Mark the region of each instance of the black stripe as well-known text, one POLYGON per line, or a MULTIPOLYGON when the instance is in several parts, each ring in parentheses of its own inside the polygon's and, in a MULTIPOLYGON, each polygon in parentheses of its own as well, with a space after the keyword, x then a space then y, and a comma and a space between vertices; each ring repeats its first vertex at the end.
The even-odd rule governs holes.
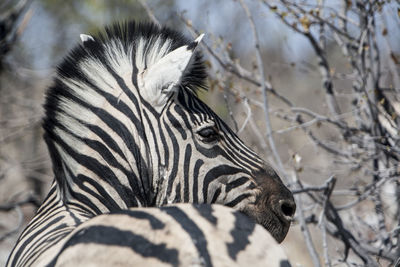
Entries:
MULTIPOLYGON (((56 193, 55 191, 54 194, 50 200, 45 204, 47 205, 42 204, 42 205, 37 212, 43 214, 43 217, 37 216, 36 216, 31 220, 29 224, 32 225, 36 224, 36 223, 41 221, 44 218, 50 213, 54 211, 54 210, 58 208, 59 204, 56 193)), ((21 237, 24 236, 25 232, 28 229, 25 229, 21 235, 21 237)))
MULTIPOLYGON (((122 90, 128 97, 134 105, 136 109, 136 110, 140 112, 140 108, 139 105, 138 100, 134 94, 133 93, 132 89, 131 89, 127 86, 122 78, 116 74, 112 68, 106 64, 104 64, 106 67, 108 71, 114 78, 122 90)), ((120 100, 116 98, 114 98, 114 102, 116 99, 117 101, 113 103, 118 105, 118 102, 120 102, 120 100)), ((132 112, 128 107, 127 110, 127 111, 132 112)), ((139 134, 141 134, 141 131, 139 131, 139 134)))
MULTIPOLYGON (((91 84, 90 86, 100 95, 104 97, 107 102, 117 110, 124 114, 127 118, 131 120, 137 128, 139 136, 144 139, 143 132, 141 125, 141 120, 124 101, 119 98, 96 87, 95 85, 91 84)), ((136 100, 135 106, 138 113, 140 111, 136 100)), ((108 109, 104 111, 108 112, 108 109)), ((132 94, 131 90, 129 92, 132 94)))
POLYGON ((244 154, 245 151, 243 149, 239 149, 236 145, 236 144, 232 142, 228 142, 229 138, 226 137, 228 136, 224 136, 224 141, 226 145, 226 149, 225 153, 230 156, 230 160, 234 162, 235 164, 240 165, 244 168, 249 170, 250 171, 255 169, 259 169, 261 166, 256 164, 253 160, 256 157, 251 157, 251 158, 247 155, 244 154))
POLYGON ((210 222, 214 225, 216 225, 219 219, 212 214, 214 210, 212 206, 213 205, 201 204, 199 205, 193 205, 193 206, 203 218, 210 222))
POLYGON ((217 179, 221 176, 226 176, 236 174, 242 171, 241 169, 235 168, 228 165, 219 165, 208 171, 204 178, 203 185, 203 192, 204 202, 207 203, 208 197, 208 190, 209 184, 213 181, 217 179))
POLYGON ((215 191, 211 201, 211 203, 216 203, 216 202, 218 198, 221 193, 221 189, 219 186, 215 191))
MULTIPOLYGON (((156 154, 158 157, 159 158, 160 153, 158 144, 157 139, 156 141, 157 136, 155 132, 154 126, 152 124, 148 114, 145 112, 143 112, 143 116, 145 119, 148 126, 153 137, 151 141, 153 141, 156 152, 156 154)), ((159 123, 158 122, 157 129, 159 133, 160 131, 160 137, 163 144, 164 149, 166 150, 166 154, 168 154, 168 148, 165 143, 165 139, 163 135, 161 134, 160 127, 159 123)), ((149 139, 148 141, 150 141, 149 139)))
POLYGON ((149 221, 150 225, 151 225, 152 229, 157 230, 163 229, 165 226, 165 224, 156 217, 152 215, 148 212, 137 210, 122 210, 120 211, 112 214, 122 214, 126 215, 135 219, 140 219, 149 221))
POLYGON ((126 161, 128 161, 125 155, 120 148, 113 138, 105 131, 101 128, 99 126, 90 124, 84 123, 88 129, 94 133, 101 138, 104 143, 120 156, 120 157, 126 161))
POLYGON ((195 164, 193 175, 193 187, 192 191, 193 197, 193 203, 198 203, 198 196, 199 178, 199 171, 201 167, 204 163, 204 161, 200 159, 198 159, 195 164))
POLYGON ((182 139, 185 140, 187 139, 187 135, 185 130, 182 126, 180 122, 177 120, 175 115, 170 112, 170 110, 168 110, 166 114, 168 118, 168 119, 171 123, 171 124, 180 134, 182 139))
MULTIPOLYGON (((174 108, 174 110, 177 114, 183 121, 185 125, 183 126, 187 129, 191 129, 192 127, 191 123, 189 123, 187 116, 188 115, 187 112, 184 111, 180 105, 175 105, 174 108)), ((189 108, 188 110, 190 110, 189 108)))
POLYGON ((143 110, 147 110, 145 111, 149 112, 156 118, 160 117, 160 113, 154 108, 152 103, 147 102, 141 95, 139 95, 139 99, 143 107, 144 107, 143 110))
MULTIPOLYGON (((131 79, 132 79, 132 83, 135 87, 135 88, 139 89, 139 87, 137 81, 138 70, 136 64, 134 63, 132 65, 132 71, 133 69, 131 79)), ((136 62, 133 60, 132 60, 132 62, 136 62)), ((131 56, 134 57, 134 55, 131 56)))
MULTIPOLYGON (((94 107, 78 98, 68 93, 64 93, 66 98, 78 104, 91 111, 92 113, 97 115, 100 119, 102 121, 111 129, 117 134, 118 134, 125 143, 127 147, 132 148, 136 147, 136 141, 133 139, 132 134, 128 128, 120 121, 115 117, 114 117, 104 110, 96 107, 94 107)), ((54 126, 60 125, 57 120, 52 121, 48 121, 44 126, 49 136, 54 139, 55 134, 53 131, 54 126)), ((135 122, 135 126, 138 126, 139 121, 135 122)), ((64 88, 66 90, 68 89, 64 88)), ((136 155, 139 156, 141 155, 136 155)))
POLYGON ((230 233, 233 238, 232 242, 227 244, 227 247, 229 255, 232 259, 236 260, 237 256, 239 252, 245 249, 250 242, 249 238, 253 233, 255 229, 256 224, 252 221, 246 216, 237 211, 233 213, 235 220, 235 225, 232 229, 230 233))
MULTIPOLYGON (((112 245, 130 248, 136 253, 146 257, 156 258, 159 260, 176 266, 179 262, 178 253, 177 249, 168 249, 166 243, 155 244, 138 234, 128 231, 121 230, 113 227, 103 226, 90 226, 90 227, 82 229, 75 233, 63 247, 54 260, 48 266, 55 266, 59 257, 69 248, 79 244, 87 244, 91 243, 108 245, 112 245)), ((83 250, 82 253, 86 253, 83 250)))
MULTIPOLYGON (((172 169, 169 177, 168 178, 167 196, 170 196, 171 194, 174 181, 176 178, 178 170, 178 167, 180 163, 179 159, 180 157, 180 147, 175 137, 168 124, 164 121, 163 121, 169 137, 170 137, 173 146, 172 157, 173 162, 172 163, 172 169)), ((166 203, 166 198, 164 201, 163 205, 164 204, 166 203)))
POLYGON ((73 198, 83 203, 89 207, 93 210, 98 214, 102 213, 98 207, 93 203, 91 199, 88 198, 88 195, 96 198, 106 207, 111 210, 118 210, 120 209, 118 205, 114 200, 98 182, 89 177, 82 174, 79 174, 75 177, 72 171, 69 166, 65 165, 66 175, 70 176, 74 180, 74 184, 88 194, 82 194, 75 191, 71 189, 69 184, 67 184, 69 193, 71 194, 73 198), (94 192, 94 191, 83 184, 86 182, 92 185, 99 193, 94 192))
POLYGON ((161 209, 173 217, 182 227, 191 238, 193 243, 196 247, 197 251, 198 251, 201 258, 204 259, 204 266, 213 266, 207 247, 207 240, 204 234, 194 221, 189 218, 182 210, 177 207, 170 206, 172 207, 167 207, 161 209))
POLYGON ((200 104, 205 113, 209 114, 210 119, 211 117, 215 122, 220 130, 221 128, 225 133, 224 135, 227 146, 230 147, 231 150, 229 154, 232 154, 238 157, 239 162, 243 161, 247 164, 246 168, 256 165, 258 167, 256 164, 262 164, 262 161, 257 154, 256 154, 246 146, 232 130, 228 127, 224 121, 220 119, 218 115, 209 108, 205 103, 198 99, 197 100, 198 104, 200 104), (237 153, 241 150, 241 154, 237 153))
POLYGON ((182 202, 181 195, 181 184, 179 180, 175 188, 175 197, 173 201, 174 203, 178 203, 182 202))
POLYGON ((186 147, 185 152, 183 165, 184 169, 184 178, 183 176, 184 182, 184 186, 183 191, 184 189, 184 194, 183 199, 185 203, 189 202, 189 178, 190 160, 192 155, 192 151, 191 146, 189 143, 186 147))
POLYGON ((248 193, 244 193, 246 194, 242 194, 237 197, 233 200, 227 203, 224 204, 229 207, 234 207, 243 200, 249 197, 250 196, 252 195, 248 193))
POLYGON ((244 184, 249 181, 249 178, 247 177, 241 177, 237 179, 234 179, 236 180, 230 182, 226 184, 226 188, 225 192, 227 193, 233 189, 234 189, 244 184))
POLYGON ((73 201, 75 202, 68 202, 68 205, 72 208, 76 210, 80 215, 86 218, 90 218, 94 216, 99 213, 93 211, 91 208, 76 200, 73 201))
POLYGON ((169 149, 166 139, 166 136, 164 132, 162 129, 160 121, 157 126, 159 130, 160 136, 161 141, 163 146, 164 151, 164 162, 165 166, 169 166, 169 161, 170 159, 169 154, 170 156, 169 149))

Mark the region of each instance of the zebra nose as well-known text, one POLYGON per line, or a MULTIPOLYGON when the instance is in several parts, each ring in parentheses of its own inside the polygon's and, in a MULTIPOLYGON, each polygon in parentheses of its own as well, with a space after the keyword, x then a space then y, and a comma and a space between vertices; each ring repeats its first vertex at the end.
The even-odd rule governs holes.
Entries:
POLYGON ((267 171, 256 177, 257 177, 257 181, 260 186, 262 190, 259 204, 264 206, 266 209, 272 211, 282 222, 288 223, 292 221, 296 210, 296 205, 293 196, 291 192, 283 183, 276 172, 267 166, 265 169, 267 171))
POLYGON ((282 199, 278 201, 277 214, 278 216, 287 221, 292 221, 296 210, 296 205, 293 199, 282 199))
POLYGON ((293 195, 289 189, 281 183, 277 183, 279 184, 278 188, 280 189, 278 190, 273 190, 271 195, 270 196, 267 201, 271 205, 272 209, 275 214, 280 220, 284 222, 289 223, 292 221, 296 210, 296 206, 295 201, 293 195))

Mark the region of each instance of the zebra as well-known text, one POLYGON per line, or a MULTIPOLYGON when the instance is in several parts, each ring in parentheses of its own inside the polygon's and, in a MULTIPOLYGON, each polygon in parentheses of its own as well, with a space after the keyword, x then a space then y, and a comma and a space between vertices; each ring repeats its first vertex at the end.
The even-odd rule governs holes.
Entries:
POLYGON ((217 204, 210 205, 179 204, 158 208, 137 208, 129 210, 122 210, 112 214, 100 215, 81 224, 70 234, 57 254, 49 265, 54 266, 245 266, 269 266, 286 267, 291 266, 284 251, 267 231, 248 217, 237 211, 217 204))
POLYGON ((196 49, 203 35, 192 42, 176 31, 149 23, 138 23, 131 21, 108 26, 96 36, 81 34, 82 43, 74 48, 58 67, 52 86, 48 89, 45 102, 44 137, 52 161, 54 181, 46 198, 35 216, 20 236, 8 260, 8 266, 27 266, 48 264, 74 229, 102 214, 111 215, 122 210, 146 207, 158 207, 174 203, 191 203, 222 204, 242 212, 263 226, 280 243, 285 238, 296 209, 293 197, 272 167, 245 145, 237 136, 211 109, 197 97, 198 90, 207 89, 206 80, 207 76, 202 54, 196 49))

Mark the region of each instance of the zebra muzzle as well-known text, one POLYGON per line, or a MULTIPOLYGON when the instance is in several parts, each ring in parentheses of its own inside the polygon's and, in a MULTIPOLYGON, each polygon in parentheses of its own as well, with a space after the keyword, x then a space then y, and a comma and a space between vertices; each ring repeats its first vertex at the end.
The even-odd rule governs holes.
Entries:
POLYGON ((260 224, 264 226, 279 243, 283 241, 287 234, 291 223, 294 217, 296 209, 296 205, 292 193, 282 182, 276 173, 267 172, 270 175, 257 175, 257 181, 261 190, 261 191, 256 200, 254 210, 247 211, 246 213, 253 217, 260 224))

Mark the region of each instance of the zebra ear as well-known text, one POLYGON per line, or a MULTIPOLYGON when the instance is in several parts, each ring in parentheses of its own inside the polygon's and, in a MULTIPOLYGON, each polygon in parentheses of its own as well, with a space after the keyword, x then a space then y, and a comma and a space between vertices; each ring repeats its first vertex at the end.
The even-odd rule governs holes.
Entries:
POLYGON ((202 34, 192 42, 190 44, 182 46, 168 53, 147 69, 145 70, 138 76, 139 86, 143 88, 142 95, 146 100, 157 106, 164 106, 171 94, 177 91, 182 78, 185 72, 188 68, 195 53, 195 50, 204 35, 202 34))
POLYGON ((80 38, 82 42, 82 44, 86 47, 88 43, 93 42, 95 42, 94 38, 92 36, 85 34, 80 34, 80 38))

